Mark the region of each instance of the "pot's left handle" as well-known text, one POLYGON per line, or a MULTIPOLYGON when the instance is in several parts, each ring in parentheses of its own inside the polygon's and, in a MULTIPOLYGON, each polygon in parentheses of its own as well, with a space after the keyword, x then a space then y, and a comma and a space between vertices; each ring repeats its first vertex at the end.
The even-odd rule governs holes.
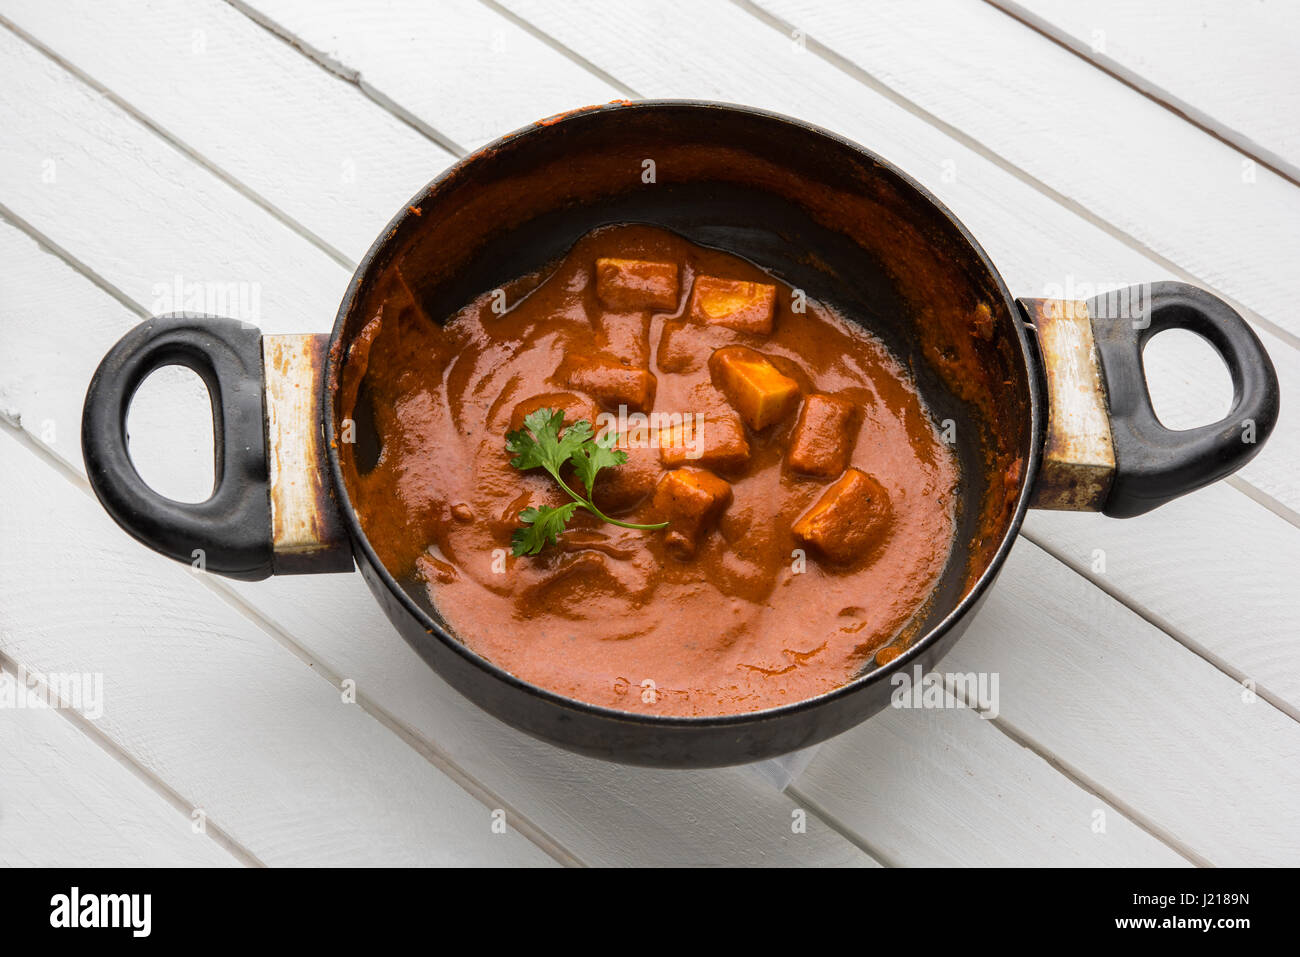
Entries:
POLYGON ((251 581, 283 573, 351 570, 352 553, 333 498, 321 432, 322 377, 327 336, 263 336, 256 327, 235 320, 186 314, 153 317, 132 329, 103 358, 88 387, 82 421, 82 448, 89 481, 102 505, 123 529, 147 546, 178 561, 229 577, 251 581), (149 488, 135 468, 128 452, 126 422, 131 400, 140 385, 152 371, 167 365, 183 365, 202 377, 210 394, 214 428, 215 485, 211 497, 200 503, 178 503, 149 488))

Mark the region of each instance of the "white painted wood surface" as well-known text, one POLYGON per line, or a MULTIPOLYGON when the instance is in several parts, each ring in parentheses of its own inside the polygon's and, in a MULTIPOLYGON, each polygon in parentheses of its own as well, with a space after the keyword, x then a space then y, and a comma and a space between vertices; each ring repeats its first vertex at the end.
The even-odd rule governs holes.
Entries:
MULTIPOLYGON (((137 775, 129 764, 122 763, 110 744, 103 748, 90 722, 75 724, 56 710, 8 708, 0 722, 0 754, 5 772, 0 778, 0 866, 239 866, 240 857, 196 830, 189 807, 179 806, 147 779, 137 775)), ((3 680, 18 680, 17 667, 8 667, 3 680)))
MULTIPOLYGON (((981 3, 807 4, 794 0, 660 4, 252 0, 141 4, 0 0, 0 256, 0 482, 5 483, 0 561, 0 666, 104 672, 106 713, 95 723, 61 711, 0 713, 0 748, 23 773, 0 791, 0 863, 130 863, 887 864, 1292 864, 1300 862, 1300 679, 1295 572, 1300 566, 1300 433, 1287 409, 1270 446, 1237 478, 1134 521, 1035 512, 988 604, 944 668, 1000 673, 1000 713, 891 711, 823 746, 785 794, 748 768, 672 774, 579 759, 509 730, 461 700, 405 647, 355 576, 284 578, 246 585, 194 574, 142 550, 106 518, 83 481, 77 436, 84 385, 103 352, 138 319, 157 310, 174 280, 249 283, 263 330, 326 331, 353 264, 403 201, 457 155, 525 122, 580 104, 627 96, 686 96, 747 102, 822 123, 875 149, 919 178, 967 221, 1019 294, 1042 295, 1048 284, 1192 278, 1237 302, 1262 335, 1289 395, 1300 380, 1294 311, 1297 186, 1265 169, 1247 191, 1223 172, 1239 160, 1230 146, 1000 11, 981 3), (1095 110, 1110 110, 1113 138, 1145 130, 1144 156, 1064 149, 1095 110), (192 808, 208 813, 206 836, 191 834, 192 808), (503 836, 488 827, 498 807, 511 825, 503 836), (343 680, 356 681, 357 703, 341 703, 343 680)), ((201 386, 173 375, 132 421, 145 465, 165 488, 184 487, 211 438, 202 419, 169 420, 167 401, 201 401, 201 386)), ((1154 355, 1148 373, 1184 422, 1213 418, 1204 351, 1176 342, 1154 355)))
POLYGON ((1086 4, 1065 0, 992 0, 995 4, 1125 80, 1155 100, 1168 105, 1234 145, 1300 181, 1300 128, 1293 120, 1300 111, 1300 7, 1291 0, 1256 0, 1246 3, 1225 0, 1147 0, 1138 4, 1123 0, 1091 0, 1086 4))

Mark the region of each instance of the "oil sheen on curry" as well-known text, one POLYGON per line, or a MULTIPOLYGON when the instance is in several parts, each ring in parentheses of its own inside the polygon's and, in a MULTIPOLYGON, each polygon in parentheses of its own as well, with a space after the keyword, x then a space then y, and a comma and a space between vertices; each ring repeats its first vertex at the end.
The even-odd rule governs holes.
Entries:
MULTIPOLYGON (((459 639, 482 656, 527 682, 598 706, 666 715, 714 715, 772 708, 830 691, 898 653, 919 622, 952 550, 958 469, 907 372, 876 338, 746 261, 652 226, 619 225, 588 233, 552 268, 481 296, 442 325, 424 313, 397 272, 347 356, 343 408, 353 408, 363 387, 379 447, 376 464, 344 445, 344 471, 363 527, 379 558, 398 579, 422 590, 459 639), (511 554, 522 511, 574 501, 543 468, 516 469, 505 440, 537 409, 562 410, 565 428, 586 420, 597 435, 616 434, 627 461, 598 472, 590 497, 604 515, 632 525, 669 524, 656 530, 623 529, 580 507, 554 542, 533 555, 511 554)), ((576 493, 586 491, 570 466, 560 473, 576 493)))

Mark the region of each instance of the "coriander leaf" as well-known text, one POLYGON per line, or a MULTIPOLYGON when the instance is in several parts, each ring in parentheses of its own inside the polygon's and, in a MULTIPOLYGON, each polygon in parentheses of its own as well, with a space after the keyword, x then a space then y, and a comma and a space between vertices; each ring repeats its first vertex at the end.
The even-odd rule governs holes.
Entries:
POLYGON ((591 423, 580 420, 562 431, 564 419, 563 410, 536 409, 524 418, 524 428, 507 434, 505 448, 514 455, 510 464, 521 471, 543 467, 573 501, 559 507, 544 506, 524 509, 519 515, 526 527, 517 529, 512 536, 513 555, 538 554, 547 545, 554 544, 578 507, 584 508, 606 523, 629 529, 652 530, 666 527, 669 523, 645 524, 628 523, 610 517, 601 512, 591 499, 597 473, 603 469, 624 464, 627 460, 626 452, 614 448, 619 437, 616 433, 599 438, 593 437, 591 423), (587 497, 581 496, 566 483, 560 472, 569 463, 586 487, 587 497))
POLYGON ((516 529, 512 536, 512 552, 515 557, 538 553, 548 545, 556 543, 558 533, 563 530, 580 504, 575 501, 558 507, 544 506, 525 508, 519 515, 521 521, 525 523, 524 527, 516 529))
POLYGON ((559 451, 563 456, 562 463, 570 459, 574 453, 590 442, 592 429, 591 424, 585 420, 580 420, 565 430, 559 441, 559 451))
POLYGON ((604 437, 597 437, 579 446, 570 457, 574 470, 585 486, 589 497, 593 495, 594 483, 597 474, 602 468, 617 466, 625 463, 628 457, 625 451, 614 449, 620 435, 608 432, 604 437))
POLYGON ((578 422, 565 429, 563 435, 558 434, 563 425, 564 415, 563 410, 539 409, 526 416, 524 422, 525 428, 507 435, 507 450, 516 453, 510 464, 521 471, 541 466, 558 479, 560 470, 574 452, 591 438, 591 424, 584 420, 578 422))
POLYGON ((522 471, 543 466, 549 471, 557 472, 567 456, 558 459, 559 443, 558 433, 564 418, 562 410, 538 409, 526 416, 523 429, 508 433, 506 439, 507 450, 516 455, 511 461, 512 466, 522 471))

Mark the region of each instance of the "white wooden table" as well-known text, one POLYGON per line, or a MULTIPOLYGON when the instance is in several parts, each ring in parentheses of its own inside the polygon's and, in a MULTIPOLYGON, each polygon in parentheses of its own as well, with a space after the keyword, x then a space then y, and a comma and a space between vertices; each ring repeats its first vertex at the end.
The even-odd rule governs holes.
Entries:
MULTIPOLYGON (((193 0, 174 2, 0 0, 0 669, 103 676, 102 708, 0 708, 0 862, 7 864, 382 864, 1207 865, 1300 863, 1300 309, 1300 3, 1215 0, 994 0, 547 2, 540 0, 193 0), (521 124, 577 105, 628 97, 691 97, 747 103, 808 119, 859 141, 916 176, 973 229, 1018 295, 1088 295, 1087 288, 1175 277, 1207 287, 1235 304, 1269 348, 1284 387, 1282 419, 1268 447, 1236 477, 1135 520, 1033 512, 992 597, 943 669, 1000 674, 1000 712, 889 710, 820 748, 784 789, 772 766, 682 773, 628 768, 575 757, 510 730, 459 698, 397 637, 356 575, 284 578, 249 585, 193 573, 136 545, 103 513, 85 482, 78 438, 81 397, 98 358, 136 321, 176 307, 174 288, 241 292, 243 309, 267 332, 327 331, 355 262, 396 208, 458 156, 521 124)), ((195 377, 165 369, 148 382, 132 413, 133 456, 160 490, 193 500, 206 495, 211 453, 206 395, 195 377)), ((1227 373, 1199 339, 1167 332, 1146 355, 1159 409, 1173 426, 1217 419, 1228 406, 1227 373)))

